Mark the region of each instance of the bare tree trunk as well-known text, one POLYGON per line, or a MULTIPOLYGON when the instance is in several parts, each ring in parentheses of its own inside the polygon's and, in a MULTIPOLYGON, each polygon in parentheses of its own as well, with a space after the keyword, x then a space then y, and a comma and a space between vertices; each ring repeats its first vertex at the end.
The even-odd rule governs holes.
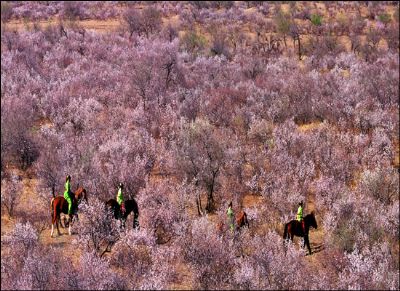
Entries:
POLYGON ((198 212, 198 215, 201 216, 203 215, 203 212, 201 202, 201 198, 199 193, 196 198, 196 204, 198 212))
POLYGON ((219 168, 215 171, 213 171, 212 175, 212 179, 210 184, 209 185, 209 191, 207 197, 207 204, 206 208, 207 212, 212 212, 214 208, 214 201, 213 196, 215 181, 218 174, 219 168))
POLYGON ((207 196, 207 204, 206 208, 207 212, 212 212, 214 207, 213 190, 213 185, 211 185, 210 190, 207 196))
POLYGON ((108 242, 107 246, 106 247, 102 253, 101 252, 100 258, 102 258, 105 253, 110 253, 111 251, 111 249, 109 249, 110 245, 111 247, 113 243, 112 242, 108 242))
POLYGON ((298 50, 299 60, 301 60, 301 46, 300 37, 298 37, 298 50))

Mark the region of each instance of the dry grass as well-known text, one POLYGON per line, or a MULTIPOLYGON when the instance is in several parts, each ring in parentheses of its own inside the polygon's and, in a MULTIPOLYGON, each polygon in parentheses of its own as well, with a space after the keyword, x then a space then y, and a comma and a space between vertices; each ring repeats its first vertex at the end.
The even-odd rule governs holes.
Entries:
MULTIPOLYGON (((60 227, 61 236, 57 236, 57 232, 55 229, 55 238, 50 237, 51 226, 50 207, 49 207, 44 211, 48 211, 48 223, 46 229, 39 233, 39 242, 43 245, 61 249, 63 254, 64 254, 70 258, 74 264, 78 263, 80 258, 80 252, 72 242, 76 235, 68 236, 68 230, 60 227)), ((37 192, 37 187, 38 179, 28 177, 27 173, 16 169, 12 169, 12 172, 21 176, 23 186, 19 203, 15 209, 16 214, 20 214, 27 211, 43 209, 42 201, 37 192)), ((13 218, 9 218, 6 214, 2 213, 1 218, 1 236, 5 235, 13 230, 18 219, 13 218)), ((42 120, 41 123, 48 124, 48 121, 42 120)))
POLYGON ((307 132, 320 127, 322 124, 322 122, 320 121, 313 121, 310 123, 302 124, 298 126, 298 128, 302 133, 307 132))
POLYGON ((14 218, 11 218, 7 215, 2 212, 1 217, 1 236, 2 236, 8 233, 14 229, 15 225, 16 222, 14 218))
POLYGON ((393 162, 393 166, 398 169, 400 168, 400 140, 398 139, 394 141, 394 148, 395 156, 393 162))
MULTIPOLYGON (((106 33, 120 30, 124 26, 122 18, 114 18, 116 19, 98 20, 91 19, 89 20, 64 21, 65 25, 71 25, 84 28, 88 30, 93 30, 100 33, 106 33)), ((51 25, 57 25, 60 21, 57 17, 47 20, 43 20, 34 22, 27 20, 11 20, 5 24, 7 29, 15 31, 32 30, 35 24, 42 28, 51 25)), ((241 31, 248 37, 250 42, 256 41, 257 36, 257 32, 250 28, 252 24, 244 24, 241 31)), ((326 7, 324 3, 313 3, 312 12, 321 14, 326 18, 328 17, 326 7)), ((168 17, 163 17, 162 19, 164 27, 168 25, 177 26, 180 21, 179 15, 175 15, 168 17)), ((346 50, 350 51, 351 47, 351 43, 348 36, 338 36, 338 42, 345 46, 346 50)), ((198 31, 207 39, 208 43, 211 43, 212 38, 209 32, 204 30, 203 26, 196 23, 195 26, 198 31)), ((258 13, 257 7, 252 7, 244 10, 244 14, 258 13)), ((396 7, 391 6, 387 6, 385 10, 393 16, 395 12, 396 7)), ((290 12, 290 4, 281 4, 280 7, 285 12, 290 12)), ((338 14, 352 15, 356 13, 356 11, 342 11, 342 9, 337 12, 338 14)), ((299 26, 309 22, 309 20, 294 19, 299 26)), ((387 48, 387 44, 385 40, 382 39, 378 45, 381 48, 387 48)), ((368 9, 362 6, 361 11, 362 15, 366 17, 368 13, 368 9)), ((301 35, 303 43, 307 42, 311 35, 301 35)), ((186 32, 182 30, 178 32, 180 39, 186 32)), ((139 4, 136 7, 141 10, 144 6, 139 4)), ((273 14, 277 7, 273 6, 271 11, 273 14)), ((269 17, 264 18, 273 22, 273 18, 269 17)), ((300 7, 304 6, 300 1, 297 5, 300 7)), ((372 25, 376 25, 376 21, 372 21, 372 25)), ((365 42, 365 34, 361 37, 365 42)), ((224 11, 221 8, 219 12, 224 11)), ((5 27, 2 22, 2 27, 5 27)))
MULTIPOLYGON (((120 27, 121 23, 119 19, 111 19, 107 20, 80 20, 72 22, 64 22, 67 26, 72 24, 73 25, 77 25, 89 30, 94 30, 98 32, 103 33, 117 30, 120 27)), ((25 30, 32 30, 35 23, 41 28, 45 28, 49 26, 58 25, 60 20, 56 19, 51 19, 49 20, 43 20, 35 22, 28 21, 14 20, 11 21, 6 24, 7 29, 10 30, 22 31, 25 30)))
POLYGON ((180 19, 179 15, 176 15, 172 16, 168 18, 164 17, 162 19, 164 27, 165 26, 171 25, 172 26, 177 26, 179 24, 180 20, 180 19))
POLYGON ((249 193, 245 195, 242 202, 243 208, 249 208, 256 207, 261 204, 264 203, 265 203, 265 201, 264 197, 259 195, 255 195, 251 193, 249 193))
MULTIPOLYGON (((79 262, 80 256, 80 252, 72 242, 75 238, 75 235, 69 236, 66 229, 60 229, 63 234, 50 239, 50 218, 47 229, 40 234, 39 241, 44 245, 62 249, 63 253, 72 259, 75 265, 79 262)), ((37 183, 37 179, 29 179, 22 172, 18 174, 24 175, 21 203, 17 206, 16 211, 21 211, 21 209, 31 209, 32 205, 37 204, 39 199, 35 189, 37 183)), ((193 288, 193 272, 187 264, 181 260, 176 262, 176 268, 179 274, 177 282, 171 285, 171 289, 178 290, 187 290, 193 288)), ((103 33, 117 30, 121 24, 119 19, 104 20, 106 21, 94 20, 85 20, 75 22, 80 26, 103 33)), ((325 232, 317 215, 317 221, 319 224, 318 230, 311 230, 310 236, 311 246, 314 248, 324 244, 325 232)), ((242 203, 243 208, 251 208, 256 207, 262 203, 268 203, 264 197, 250 193, 244 196, 242 203)), ((11 232, 15 225, 16 220, 1 212, 1 236, 11 232)), ((252 230, 256 235, 264 235, 270 230, 282 231, 279 228, 280 224, 270 225, 258 221, 257 228, 252 230)), ((32 22, 17 21, 13 20, 6 24, 8 29, 20 31, 34 28, 32 22)), ((311 256, 307 256, 307 261, 316 267, 321 268, 325 268, 324 263, 324 252, 318 252, 311 256)), ((158 183, 165 179, 175 179, 174 177, 162 175, 157 167, 150 175, 150 183, 158 183)), ((321 121, 314 121, 307 124, 303 124, 298 126, 299 131, 306 133, 321 126, 321 121)), ((400 156, 399 139, 394 142, 395 154, 393 166, 399 168, 400 164, 400 156)), ((315 194, 311 191, 306 201, 307 213, 315 209, 315 194)), ((179 15, 175 15, 169 18, 163 18, 164 25, 177 25, 179 22, 179 15)), ((47 21, 41 21, 37 22, 39 26, 44 27, 58 24, 58 19, 52 19, 47 21)), ((350 39, 346 36, 340 36, 339 41, 344 44, 347 50, 350 50, 350 39)), ((352 190, 355 190, 359 179, 359 173, 356 172, 350 186, 352 190)), ((252 40, 256 40, 256 33, 250 31, 248 26, 244 26, 243 29, 252 40)), ((212 214, 207 218, 216 225, 220 220, 216 214, 212 214)), ((40 120, 35 126, 51 126, 50 120, 40 120)), ((189 210, 192 217, 196 217, 198 213, 193 202, 189 210)), ((316 3, 318 9, 324 13, 326 13, 325 3, 316 3)), ((248 14, 256 12, 255 8, 245 9, 245 13, 248 14)), ((366 7, 362 7, 361 11, 364 17, 366 16, 368 11, 366 7)), ((393 15, 396 7, 388 7, 387 11, 393 15)), ((289 4, 284 4, 280 7, 286 12, 289 8, 289 4)), ((349 76, 349 70, 343 70, 342 72, 345 77, 349 76)), ((205 195, 202 195, 202 205, 204 206, 206 201, 205 195)), ((251 165, 246 165, 246 171, 251 172, 251 165)), ((386 46, 385 41, 381 41, 380 46, 386 46)), ((303 64, 306 57, 299 63, 303 64)), ((180 31, 180 36, 185 32, 180 31)))
POLYGON ((187 264, 179 260, 176 264, 176 270, 179 275, 178 276, 178 282, 175 283, 170 286, 171 291, 172 290, 193 290, 193 285, 194 279, 193 272, 187 264))

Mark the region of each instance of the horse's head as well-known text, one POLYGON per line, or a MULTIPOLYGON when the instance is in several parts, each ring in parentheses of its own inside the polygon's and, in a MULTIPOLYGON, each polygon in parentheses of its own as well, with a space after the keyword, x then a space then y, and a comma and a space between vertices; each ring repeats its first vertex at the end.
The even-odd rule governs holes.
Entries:
POLYGON ((115 218, 117 218, 119 215, 119 206, 118 202, 114 199, 109 199, 109 200, 105 202, 105 206, 107 211, 111 211, 115 218))
POLYGON ((307 215, 309 219, 308 220, 309 225, 316 229, 317 229, 317 223, 315 218, 315 214, 313 210, 309 215, 307 215))
POLYGON ((81 200, 85 200, 86 203, 88 203, 87 195, 87 191, 83 187, 79 187, 76 191, 75 193, 75 197, 78 202, 79 203, 83 201, 81 200))

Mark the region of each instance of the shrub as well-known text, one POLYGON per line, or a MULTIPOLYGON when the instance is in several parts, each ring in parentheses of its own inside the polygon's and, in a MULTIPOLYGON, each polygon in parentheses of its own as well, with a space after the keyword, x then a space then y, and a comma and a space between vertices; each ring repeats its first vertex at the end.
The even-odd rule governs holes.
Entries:
POLYGON ((322 15, 316 14, 311 14, 310 20, 313 25, 317 26, 321 26, 322 24, 322 15))
POLYGON ((13 9, 12 4, 9 3, 11 2, 7 2, 3 1, 5 2, 1 2, 1 22, 3 23, 7 23, 5 22, 9 21, 13 14, 13 9))
POLYGON ((180 43, 183 48, 189 52, 194 54, 198 54, 202 52, 205 48, 207 44, 207 41, 205 37, 198 33, 192 30, 185 33, 185 34, 181 39, 180 43))
POLYGON ((15 206, 17 206, 19 202, 22 193, 22 183, 21 178, 15 175, 12 175, 11 178, 4 179, 4 181, 2 178, 1 197, 1 205, 6 208, 7 212, 10 217, 13 217, 14 215, 15 206))
MULTIPOLYGON (((76 230, 79 244, 87 251, 100 257, 102 257, 106 252, 110 252, 111 248, 119 238, 119 230, 118 221, 114 217, 112 213, 105 207, 105 203, 95 198, 91 198, 89 204, 84 203, 80 205, 79 214, 80 214, 80 218, 77 224, 76 230)), ((88 258, 92 256, 88 254, 88 258)))
POLYGON ((378 20, 382 23, 383 23, 385 27, 391 22, 391 15, 387 13, 383 13, 378 15, 378 20))
POLYGON ((160 11, 155 8, 151 6, 149 6, 139 12, 136 8, 130 8, 126 11, 124 15, 124 19, 128 27, 131 37, 133 33, 137 33, 139 36, 144 34, 148 38, 152 34, 161 30, 162 20, 160 11))
POLYGON ((183 250, 185 259, 188 262, 193 266, 195 274, 197 288, 206 289, 214 288, 221 289, 230 288, 233 277, 234 263, 233 253, 231 249, 233 245, 226 240, 224 241, 217 236, 215 226, 209 223, 206 217, 202 217, 193 222, 192 231, 188 236, 183 250))

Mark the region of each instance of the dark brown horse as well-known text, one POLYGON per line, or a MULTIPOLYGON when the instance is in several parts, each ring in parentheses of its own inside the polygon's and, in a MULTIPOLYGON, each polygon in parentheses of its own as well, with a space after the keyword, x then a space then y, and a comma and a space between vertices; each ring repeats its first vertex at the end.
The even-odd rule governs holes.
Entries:
MULTIPOLYGON (((61 213, 68 214, 68 203, 66 199, 62 196, 52 197, 50 205, 52 221, 51 237, 53 237, 54 229, 54 224, 56 224, 58 235, 60 235, 59 227, 60 221, 60 217, 61 213)), ((71 210, 72 214, 69 217, 69 235, 71 235, 71 225, 73 217, 78 215, 76 214, 79 203, 80 204, 84 199, 87 203, 87 191, 83 187, 79 187, 74 193, 71 210)))
POLYGON ((294 220, 293 220, 288 223, 285 224, 283 237, 285 240, 290 239, 292 242, 294 236, 304 237, 304 241, 303 248, 306 244, 310 255, 311 255, 311 250, 309 240, 309 231, 310 227, 317 229, 317 223, 315 217, 314 213, 314 211, 304 217, 305 230, 304 232, 300 221, 294 220))
POLYGON ((114 216, 115 219, 120 219, 123 227, 125 226, 125 222, 129 214, 132 212, 134 213, 133 227, 134 229, 138 227, 139 227, 138 219, 139 215, 139 212, 137 202, 133 199, 124 201, 125 207, 125 211, 126 212, 122 213, 120 206, 116 200, 114 199, 110 199, 105 203, 107 208, 111 211, 114 216))

